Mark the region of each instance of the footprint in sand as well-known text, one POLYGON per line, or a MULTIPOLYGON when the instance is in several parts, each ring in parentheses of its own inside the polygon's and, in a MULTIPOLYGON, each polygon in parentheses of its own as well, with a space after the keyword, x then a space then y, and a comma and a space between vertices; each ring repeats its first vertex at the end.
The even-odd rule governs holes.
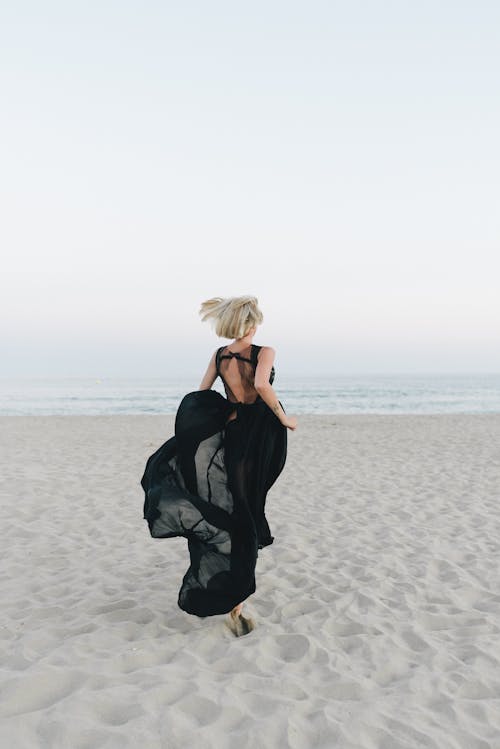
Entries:
POLYGON ((80 672, 57 668, 41 670, 37 673, 31 673, 5 683, 2 690, 2 701, 0 707, 0 716, 7 717, 27 713, 49 707, 66 697, 85 682, 87 676, 80 672))
POLYGON ((309 640, 306 636, 299 634, 284 634, 276 636, 276 645, 277 651, 276 655, 282 660, 286 662, 294 662, 299 660, 304 657, 309 650, 310 646, 309 640))
POLYGON ((94 607, 94 608, 89 610, 89 614, 95 614, 108 613, 124 609, 128 609, 132 608, 136 606, 136 601, 129 599, 116 601, 115 602, 94 607))
POLYGON ((191 694, 186 698, 179 700, 175 705, 184 712, 186 716, 192 720, 197 726, 205 726, 215 722, 219 716, 221 711, 221 707, 211 700, 204 698, 195 694, 191 694))

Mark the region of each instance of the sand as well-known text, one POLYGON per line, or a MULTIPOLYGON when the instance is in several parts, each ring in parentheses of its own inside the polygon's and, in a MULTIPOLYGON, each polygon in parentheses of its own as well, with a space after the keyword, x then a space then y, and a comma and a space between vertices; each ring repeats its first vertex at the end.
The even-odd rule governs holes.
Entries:
POLYGON ((186 747, 228 749, 406 749, 500 749, 500 415, 339 415, 299 417, 298 431, 289 433, 288 465, 268 495, 267 514, 275 542, 258 553, 256 592, 244 607, 256 619, 257 629, 238 639, 224 625, 226 614, 199 620, 177 608, 177 592, 188 563, 186 539, 152 540, 142 516, 143 494, 139 482, 147 457, 173 433, 173 416, 79 416, 1 417, 1 481, 2 565, 1 570, 0 747, 12 749, 180 749, 186 747))

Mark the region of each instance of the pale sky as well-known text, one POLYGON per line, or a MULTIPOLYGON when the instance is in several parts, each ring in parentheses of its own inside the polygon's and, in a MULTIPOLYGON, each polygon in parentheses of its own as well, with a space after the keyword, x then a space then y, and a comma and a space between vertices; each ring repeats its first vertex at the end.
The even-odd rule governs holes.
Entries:
POLYGON ((212 296, 257 295, 265 318, 253 342, 276 348, 275 366, 283 375, 390 372, 500 372, 500 141, 500 3, 494 0, 355 1, 155 2, 151 1, 18 2, 3 6, 0 19, 1 267, 0 376, 174 376, 204 372, 213 349, 225 343, 198 317, 199 302, 212 296))

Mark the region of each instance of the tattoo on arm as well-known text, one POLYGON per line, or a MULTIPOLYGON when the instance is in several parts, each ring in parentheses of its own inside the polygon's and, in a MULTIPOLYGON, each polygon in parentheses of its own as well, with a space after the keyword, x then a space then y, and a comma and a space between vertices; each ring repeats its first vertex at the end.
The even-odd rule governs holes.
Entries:
POLYGON ((278 417, 279 415, 280 409, 280 405, 277 401, 273 407, 273 410, 278 417))

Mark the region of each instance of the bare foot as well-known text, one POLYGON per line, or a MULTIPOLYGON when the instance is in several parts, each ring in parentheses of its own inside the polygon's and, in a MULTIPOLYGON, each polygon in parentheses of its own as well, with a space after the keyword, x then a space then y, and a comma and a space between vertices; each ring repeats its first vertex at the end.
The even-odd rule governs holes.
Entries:
POLYGON ((250 617, 245 617, 241 612, 243 607, 243 603, 241 603, 232 609, 227 625, 235 636, 241 636, 250 633, 255 627, 255 621, 250 617))
POLYGON ((237 618, 242 612, 243 605, 243 601, 236 606, 232 609, 231 614, 232 618, 237 618))

